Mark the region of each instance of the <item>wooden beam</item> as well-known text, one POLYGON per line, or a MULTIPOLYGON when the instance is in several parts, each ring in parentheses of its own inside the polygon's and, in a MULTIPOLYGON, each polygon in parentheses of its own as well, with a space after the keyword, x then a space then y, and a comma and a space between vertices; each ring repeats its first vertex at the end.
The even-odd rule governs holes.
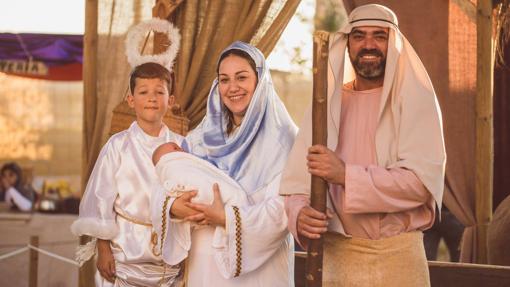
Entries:
POLYGON ((492 217, 492 204, 493 164, 494 160, 493 143, 493 81, 494 47, 492 33, 492 18, 493 12, 491 0, 478 0, 477 5, 477 84, 476 107, 476 143, 475 150, 476 172, 475 181, 476 205, 477 237, 475 241, 477 245, 475 257, 476 263, 487 264, 487 251, 488 247, 487 234, 487 229, 492 217))
MULTIPOLYGON (((83 193, 91 170, 88 165, 89 158, 90 158, 89 149, 92 139, 90 135, 93 129, 97 110, 97 59, 98 51, 97 47, 98 37, 98 0, 86 0, 85 5, 85 23, 83 65, 83 82, 84 90, 83 113, 83 126, 82 169, 82 176, 81 189, 83 193)), ((94 286, 94 260, 88 260, 79 270, 79 287, 94 286)), ((90 239, 83 235, 80 239, 80 243, 84 244, 90 239)))
POLYGON ((506 266, 500 266, 480 264, 454 263, 429 261, 429 270, 432 287, 448 287, 452 286, 473 287, 483 286, 484 287, 489 287, 510 286, 510 267, 506 266))

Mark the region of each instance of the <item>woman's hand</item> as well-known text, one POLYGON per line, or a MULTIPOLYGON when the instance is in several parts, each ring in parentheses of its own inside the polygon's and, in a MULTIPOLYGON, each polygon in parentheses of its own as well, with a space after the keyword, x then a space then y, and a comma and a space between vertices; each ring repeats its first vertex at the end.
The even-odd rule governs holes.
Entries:
POLYGON ((322 145, 314 145, 308 149, 307 164, 309 173, 313 175, 318 176, 330 183, 340 185, 345 185, 345 163, 341 159, 337 157, 335 153, 326 147, 322 145))
POLYGON ((197 195, 197 191, 191 191, 185 193, 176 199, 173 203, 170 209, 170 214, 172 218, 176 218, 181 219, 194 215, 197 215, 199 212, 189 207, 185 204, 190 203, 191 199, 197 195))
POLYGON ((98 257, 96 265, 98 270, 103 278, 110 282, 114 283, 115 279, 115 262, 110 245, 110 240, 105 240, 97 239, 98 257))
POLYGON ((197 222, 200 225, 208 225, 210 224, 225 227, 226 222, 225 215, 224 205, 221 196, 218 184, 216 182, 213 186, 214 199, 211 205, 201 204, 189 202, 185 205, 199 212, 198 214, 186 217, 185 220, 197 222))

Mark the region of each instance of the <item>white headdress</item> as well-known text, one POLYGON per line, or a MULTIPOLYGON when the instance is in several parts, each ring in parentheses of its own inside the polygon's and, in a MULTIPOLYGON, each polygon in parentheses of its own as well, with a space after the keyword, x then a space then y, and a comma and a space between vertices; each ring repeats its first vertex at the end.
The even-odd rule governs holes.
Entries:
POLYGON ((178 29, 169 21, 157 18, 154 18, 147 21, 142 22, 133 27, 128 31, 125 44, 127 60, 133 69, 138 66, 145 63, 152 62, 158 63, 166 68, 170 71, 172 71, 173 63, 177 55, 179 49, 181 36, 178 29), (151 30, 156 32, 165 33, 167 37, 171 42, 170 46, 168 47, 166 51, 160 54, 152 55, 142 55, 138 50, 139 44, 151 30))

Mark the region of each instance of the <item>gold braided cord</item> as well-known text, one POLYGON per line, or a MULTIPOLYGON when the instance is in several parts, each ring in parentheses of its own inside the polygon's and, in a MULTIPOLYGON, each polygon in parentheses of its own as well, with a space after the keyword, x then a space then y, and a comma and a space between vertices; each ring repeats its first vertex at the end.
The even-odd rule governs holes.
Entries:
POLYGON ((157 243, 157 234, 153 232, 151 239, 153 245, 152 250, 153 254, 156 256, 160 256, 162 253, 165 235, 167 217, 167 213, 166 212, 169 200, 171 197, 167 195, 163 204, 162 213, 162 223, 161 238, 160 236, 161 243, 159 253, 156 249, 157 243))
MULTIPOLYGON (((160 249, 158 254, 154 253, 155 245, 153 245, 153 252, 156 256, 160 256, 162 254, 162 250, 163 248, 166 228, 167 214, 167 208, 169 200, 171 197, 167 195, 163 204, 162 213, 162 221, 161 240, 160 249)), ((163 272, 159 285, 161 287, 164 282, 164 281, 166 270, 166 264, 167 263, 163 262, 164 268, 163 272)))
POLYGON ((236 235, 235 233, 236 239, 236 271, 234 275, 234 277, 238 277, 241 273, 242 269, 242 245, 241 238, 242 240, 241 234, 242 236, 241 229, 241 219, 239 209, 236 205, 232 207, 234 212, 236 223, 235 221, 236 229, 236 235))
POLYGON ((149 227, 153 227, 151 223, 144 222, 135 218, 129 216, 123 213, 119 208, 115 207, 114 209, 118 216, 132 223, 149 227))

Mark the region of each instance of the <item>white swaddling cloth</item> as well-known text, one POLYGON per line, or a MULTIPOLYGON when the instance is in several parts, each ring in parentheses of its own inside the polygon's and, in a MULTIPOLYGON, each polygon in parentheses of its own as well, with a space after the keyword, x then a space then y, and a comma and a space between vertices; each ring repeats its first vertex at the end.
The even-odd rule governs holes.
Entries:
POLYGON ((240 185, 226 174, 209 162, 187 153, 183 152, 172 152, 162 156, 156 166, 156 172, 160 181, 168 196, 174 197, 178 197, 184 193, 196 190, 198 191, 197 195, 191 201, 196 203, 211 204, 214 198, 213 189, 213 184, 218 183, 222 200, 225 205, 243 205, 247 203, 247 196, 240 185))
POLYGON ((176 197, 193 190, 197 190, 198 194, 191 200, 196 203, 210 204, 214 201, 213 184, 218 183, 223 203, 230 206, 235 205, 241 206, 248 205, 249 201, 245 191, 238 183, 222 171, 209 162, 193 155, 183 152, 172 152, 162 156, 156 165, 156 172, 161 184, 159 188, 155 188, 151 200, 151 212, 153 228, 157 235, 158 241, 156 245, 156 250, 161 250, 164 261, 178 263, 187 257, 191 246, 191 232, 198 228, 204 229, 215 228, 212 243, 225 241, 225 228, 218 226, 199 226, 194 223, 188 222, 177 223, 182 220, 176 219, 164 220, 168 222, 163 227, 163 217, 161 210, 168 217, 171 204, 164 206, 167 196, 176 197), (163 236, 163 247, 161 240, 163 236))

